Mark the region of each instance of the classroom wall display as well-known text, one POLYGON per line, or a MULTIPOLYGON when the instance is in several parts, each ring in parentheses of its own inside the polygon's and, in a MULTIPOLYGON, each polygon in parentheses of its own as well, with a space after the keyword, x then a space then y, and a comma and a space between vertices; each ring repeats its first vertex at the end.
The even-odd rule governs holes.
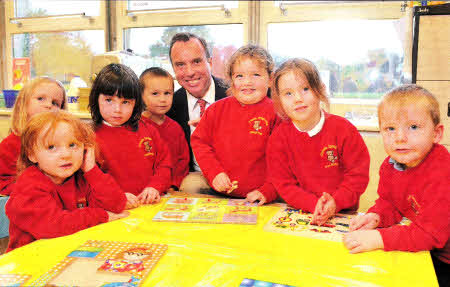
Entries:
POLYGON ((33 283, 32 286, 74 286, 131 287, 141 286, 147 276, 167 250, 167 245, 146 243, 134 243, 110 241, 105 241, 89 240, 72 252, 64 259, 33 283))
POLYGON ((186 223, 218 223, 241 224, 257 224, 257 213, 258 209, 257 204, 251 204, 242 199, 201 198, 182 198, 178 197, 176 198, 169 198, 161 210, 154 216, 153 221, 185 222, 186 223))
POLYGON ((338 213, 321 226, 315 225, 310 223, 313 215, 307 212, 287 206, 280 209, 269 221, 264 227, 264 230, 271 232, 275 232, 307 237, 338 242, 342 241, 342 235, 349 232, 349 223, 351 219, 357 215, 357 213, 350 214, 342 213, 338 213))

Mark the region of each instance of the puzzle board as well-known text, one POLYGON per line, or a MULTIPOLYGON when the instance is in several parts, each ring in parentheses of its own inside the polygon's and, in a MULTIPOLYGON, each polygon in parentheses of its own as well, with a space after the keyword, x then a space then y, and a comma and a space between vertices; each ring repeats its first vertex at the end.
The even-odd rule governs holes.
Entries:
POLYGON ((320 226, 309 224, 312 218, 312 214, 301 210, 292 208, 288 206, 280 209, 280 211, 276 213, 264 227, 265 231, 275 232, 295 235, 308 237, 332 241, 342 241, 342 235, 349 231, 349 221, 358 214, 350 214, 338 213, 332 218, 327 221, 324 225, 320 226))
POLYGON ((239 287, 294 287, 294 286, 282 284, 273 283, 265 281, 257 280, 253 279, 249 279, 245 278, 240 284, 239 287))
POLYGON ((24 283, 32 276, 28 275, 10 274, 0 274, 0 286, 6 286, 10 287, 15 286, 13 287, 19 286, 23 286, 23 282, 24 283))
POLYGON ((242 199, 201 198, 182 198, 178 197, 176 198, 169 198, 163 208, 154 216, 153 221, 185 222, 194 223, 220 223, 243 224, 257 224, 257 214, 258 208, 256 204, 247 203, 242 199))
POLYGON ((54 267, 34 282, 31 286, 98 286, 109 287, 122 286, 126 287, 141 286, 147 276, 167 250, 167 245, 144 243, 135 243, 89 240, 72 252, 54 267))

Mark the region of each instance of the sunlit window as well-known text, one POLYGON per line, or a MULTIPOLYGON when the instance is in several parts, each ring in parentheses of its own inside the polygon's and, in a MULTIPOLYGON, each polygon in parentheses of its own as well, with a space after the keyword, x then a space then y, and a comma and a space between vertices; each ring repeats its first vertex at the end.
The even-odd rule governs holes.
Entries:
POLYGON ((237 8, 239 4, 239 1, 139 1, 141 0, 136 1, 130 0, 128 3, 128 10, 149 10, 170 9, 179 8, 204 7, 208 7, 223 6, 227 8, 237 8))
POLYGON ((296 57, 306 58, 312 61, 318 66, 331 98, 345 98, 378 99, 387 91, 409 80, 409 75, 404 75, 403 70, 405 48, 403 41, 405 32, 399 20, 342 20, 340 21, 323 21, 288 23, 277 23, 268 25, 268 47, 277 64, 279 64, 289 58, 296 57))
POLYGON ((172 36, 179 32, 190 32, 204 38, 208 43, 212 57, 212 74, 223 79, 224 76, 225 64, 234 51, 243 45, 243 24, 227 24, 225 25, 180 26, 162 27, 134 28, 125 30, 124 44, 126 48, 132 49, 134 53, 152 60, 152 65, 161 67, 169 71, 173 74, 173 70, 169 58, 169 47, 172 36))
POLYGON ((96 16, 100 15, 100 1, 75 1, 63 0, 65 1, 57 0, 15 0, 15 17, 23 17, 46 16, 56 15, 79 14, 84 13, 90 16, 96 16))
POLYGON ((98 54, 105 52, 104 30, 84 30, 79 31, 48 33, 31 33, 17 34, 13 35, 13 58, 30 58, 31 70, 31 78, 43 75, 49 76, 57 79, 65 83, 69 82, 73 76, 78 76, 86 82, 88 82, 90 77, 92 56, 98 54))

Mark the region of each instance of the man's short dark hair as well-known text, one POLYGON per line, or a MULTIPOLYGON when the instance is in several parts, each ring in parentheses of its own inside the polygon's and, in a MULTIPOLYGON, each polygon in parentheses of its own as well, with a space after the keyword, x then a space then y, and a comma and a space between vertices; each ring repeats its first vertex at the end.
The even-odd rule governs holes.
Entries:
POLYGON ((176 34, 172 37, 170 44, 169 54, 169 58, 172 63, 171 52, 172 48, 175 43, 178 42, 188 42, 190 39, 194 38, 199 40, 203 47, 205 51, 205 55, 207 59, 210 59, 211 57, 207 42, 203 38, 191 33, 187 32, 181 32, 176 34))

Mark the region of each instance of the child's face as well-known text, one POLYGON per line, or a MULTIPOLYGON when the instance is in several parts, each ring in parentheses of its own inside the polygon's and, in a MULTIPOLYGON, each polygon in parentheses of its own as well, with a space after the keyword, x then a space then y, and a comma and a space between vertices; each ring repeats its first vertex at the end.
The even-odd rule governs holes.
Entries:
POLYGON ((409 168, 416 166, 422 162, 431 149, 434 143, 438 143, 442 136, 443 126, 439 125, 435 126, 427 109, 423 104, 409 104, 403 107, 394 106, 386 104, 380 114, 380 130, 383 140, 385 149, 389 156, 398 162, 404 164, 409 168))
POLYGON ((104 121, 108 122, 111 126, 117 127, 122 125, 128 121, 132 115, 135 104, 135 99, 120 98, 116 94, 112 96, 108 95, 100 94, 98 100, 100 113, 104 121))
POLYGON ((156 76, 147 76, 144 80, 145 84, 145 88, 142 94, 143 100, 146 106, 148 111, 152 114, 159 115, 163 115, 168 112, 171 107, 173 98, 173 82, 170 78, 166 77, 156 76))
POLYGON ((257 61, 247 57, 239 59, 233 66, 232 81, 232 86, 233 96, 242 104, 248 105, 258 103, 265 97, 266 97, 269 85, 269 75, 266 69, 257 61))
POLYGON ((296 73, 293 71, 289 71, 278 78, 278 90, 282 106, 287 115, 298 128, 307 131, 313 128, 320 120, 320 101, 311 88, 304 74, 300 73, 296 73))
POLYGON ((59 109, 61 108, 64 99, 63 92, 60 86, 54 83, 40 83, 34 90, 28 103, 27 110, 27 115, 29 119, 34 115, 43 112, 59 109))
POLYGON ((49 127, 42 130, 39 135, 37 141, 37 145, 34 149, 33 154, 29 156, 29 160, 37 164, 41 171, 45 174, 56 184, 60 184, 64 182, 64 180, 71 176, 80 168, 83 161, 84 151, 84 145, 78 141, 75 137, 73 129, 68 123, 61 122, 57 124, 54 134, 45 138, 45 135, 49 127))

